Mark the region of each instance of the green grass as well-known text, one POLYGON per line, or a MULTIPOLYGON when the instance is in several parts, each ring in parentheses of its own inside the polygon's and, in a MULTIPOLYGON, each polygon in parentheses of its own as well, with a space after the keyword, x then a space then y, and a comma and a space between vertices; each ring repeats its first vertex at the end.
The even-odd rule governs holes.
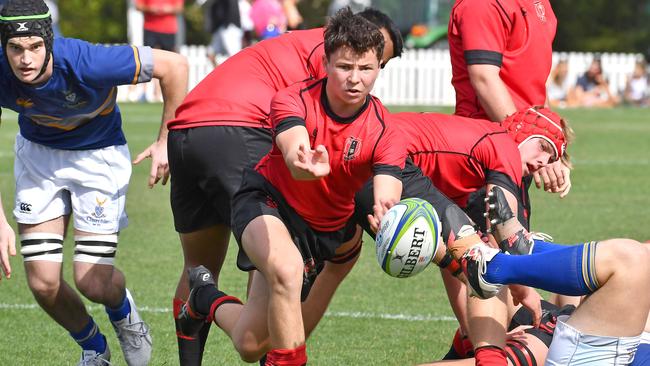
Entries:
MULTIPOLYGON (((629 237, 640 240, 650 239, 647 219, 650 215, 650 142, 650 120, 647 109, 615 109, 611 110, 568 110, 563 112, 575 128, 578 138, 570 150, 575 160, 575 169, 572 175, 573 189, 565 200, 537 191, 533 192, 533 228, 553 235, 557 241, 566 243, 611 237, 629 237)), ((409 365, 439 358, 445 353, 456 325, 447 319, 452 316, 437 270, 432 268, 411 279, 394 279, 382 273, 375 261, 373 245, 367 240, 361 259, 335 297, 326 316, 308 342, 308 354, 312 365, 409 365), (390 315, 404 315, 403 319, 389 319, 390 315)), ((171 299, 182 264, 180 244, 173 228, 169 200, 169 186, 147 189, 148 162, 134 168, 127 204, 131 225, 120 236, 117 266, 126 273, 128 285, 142 310, 142 315, 151 326, 154 342, 152 365, 174 365, 178 364, 173 324, 170 311, 171 299)), ((26 284, 20 256, 11 259, 14 272, 11 280, 0 282, 0 365, 68 365, 76 362, 80 350, 63 329, 37 308, 26 284)), ((133 157, 153 141, 158 128, 161 105, 122 105, 125 129, 133 157)), ((15 114, 4 110, 0 141, 0 187, 6 213, 10 215, 13 199, 13 142, 17 129, 15 114)), ((242 365, 229 342, 220 330, 213 327, 205 357, 205 365, 242 365)), ((220 281, 225 291, 241 296, 245 290, 246 276, 235 268, 233 255, 236 247, 234 241, 220 281)), ((108 338, 115 365, 124 365, 118 344, 102 308, 93 304, 90 311, 108 338)), ((72 241, 65 243, 65 278, 70 282, 72 241)))

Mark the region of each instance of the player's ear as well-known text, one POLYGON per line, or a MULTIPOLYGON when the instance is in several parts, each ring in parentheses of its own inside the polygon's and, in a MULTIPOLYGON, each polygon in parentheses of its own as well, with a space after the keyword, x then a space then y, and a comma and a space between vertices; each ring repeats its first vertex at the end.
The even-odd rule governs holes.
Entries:
POLYGON ((326 54, 323 54, 322 59, 322 63, 325 69, 328 67, 328 59, 326 54))

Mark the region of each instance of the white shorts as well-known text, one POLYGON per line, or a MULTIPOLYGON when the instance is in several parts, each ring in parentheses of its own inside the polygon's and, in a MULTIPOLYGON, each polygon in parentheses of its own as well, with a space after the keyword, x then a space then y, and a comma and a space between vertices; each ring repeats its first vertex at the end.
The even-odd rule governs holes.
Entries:
POLYGON ((563 366, 572 365, 611 366, 628 365, 632 360, 637 347, 640 341, 640 336, 632 337, 616 337, 589 335, 581 332, 566 323, 568 316, 559 316, 551 345, 549 349, 545 365, 552 365, 563 366))
POLYGON ((97 234, 110 234, 118 232, 127 226, 128 222, 125 209, 126 194, 131 173, 131 162, 127 145, 112 146, 94 150, 69 150, 53 149, 30 141, 17 134, 15 146, 15 158, 14 173, 16 185, 15 205, 13 213, 18 223, 27 224, 37 224, 73 213, 74 218, 73 222, 76 229, 97 234))
POLYGON ((242 48, 243 31, 238 27, 230 23, 227 27, 219 27, 212 35, 211 44, 212 52, 216 55, 220 55, 231 56, 239 52, 242 48))

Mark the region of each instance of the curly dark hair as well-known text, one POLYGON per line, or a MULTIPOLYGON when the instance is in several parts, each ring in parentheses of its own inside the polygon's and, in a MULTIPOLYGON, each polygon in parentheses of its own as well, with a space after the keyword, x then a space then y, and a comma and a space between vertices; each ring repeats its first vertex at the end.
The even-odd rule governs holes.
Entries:
POLYGON ((357 54, 360 55, 371 50, 375 51, 378 60, 380 61, 383 54, 384 44, 384 38, 379 27, 366 19, 360 16, 353 14, 349 7, 345 7, 337 12, 329 21, 325 29, 324 35, 325 41, 324 43, 325 53, 328 58, 341 47, 347 47, 357 54))

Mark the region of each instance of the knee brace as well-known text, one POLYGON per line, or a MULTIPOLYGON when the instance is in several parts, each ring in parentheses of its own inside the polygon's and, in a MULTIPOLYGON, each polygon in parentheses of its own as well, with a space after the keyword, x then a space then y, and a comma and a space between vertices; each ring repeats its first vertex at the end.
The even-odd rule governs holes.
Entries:
POLYGON ((24 261, 48 261, 61 263, 63 260, 63 236, 61 235, 49 233, 29 233, 20 235, 21 248, 20 251, 24 261))
POLYGON ((115 233, 111 235, 75 236, 75 251, 73 259, 76 262, 83 262, 97 264, 113 265, 117 247, 118 237, 115 233))

